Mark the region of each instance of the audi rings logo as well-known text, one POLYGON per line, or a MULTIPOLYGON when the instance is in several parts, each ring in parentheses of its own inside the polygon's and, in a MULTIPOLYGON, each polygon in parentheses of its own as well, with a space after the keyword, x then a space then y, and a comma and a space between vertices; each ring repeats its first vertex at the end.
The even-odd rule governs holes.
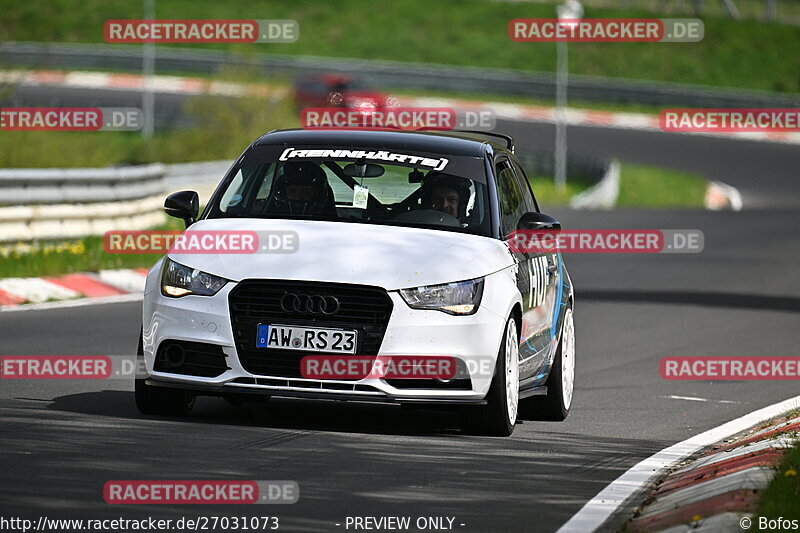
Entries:
POLYGON ((280 301, 281 308, 284 312, 291 313, 305 313, 317 315, 324 315, 328 316, 336 314, 340 308, 339 300, 333 296, 298 294, 289 292, 283 295, 280 301))

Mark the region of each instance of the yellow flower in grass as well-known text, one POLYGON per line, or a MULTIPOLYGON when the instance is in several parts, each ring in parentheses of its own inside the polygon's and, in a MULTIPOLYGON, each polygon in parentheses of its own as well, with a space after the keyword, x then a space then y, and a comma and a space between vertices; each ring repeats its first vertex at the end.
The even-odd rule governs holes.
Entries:
POLYGON ((15 254, 20 256, 31 253, 36 250, 36 247, 30 245, 30 244, 19 242, 14 246, 15 254))
POLYGON ((785 477, 796 477, 797 475, 797 471, 794 469, 789 469, 784 472, 785 477))
POLYGON ((86 251, 86 247, 82 241, 77 241, 69 247, 69 252, 73 255, 83 255, 86 251))

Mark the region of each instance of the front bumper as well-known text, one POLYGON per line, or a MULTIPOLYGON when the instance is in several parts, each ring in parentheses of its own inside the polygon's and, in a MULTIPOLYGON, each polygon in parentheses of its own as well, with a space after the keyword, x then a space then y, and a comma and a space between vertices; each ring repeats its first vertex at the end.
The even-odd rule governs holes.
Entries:
MULTIPOLYGON (((389 292, 393 307, 378 355, 434 355, 455 357, 463 362, 469 373, 471 389, 421 388, 397 388, 383 379, 367 378, 360 380, 318 380, 255 374, 246 370, 239 360, 229 311, 229 294, 237 284, 230 282, 213 297, 191 296, 172 298, 164 297, 160 292, 157 273, 152 272, 148 278, 143 307, 143 350, 149 385, 153 385, 191 389, 201 394, 223 395, 240 394, 380 402, 443 404, 482 404, 490 386, 495 363, 505 324, 505 317, 482 304, 473 316, 453 316, 441 312, 410 309, 397 292, 389 292), (199 342, 220 346, 225 356, 227 370, 214 377, 191 376, 154 370, 155 356, 159 346, 164 340, 199 342)), ((491 295, 493 275, 485 281, 484 295, 491 295)), ((269 350, 264 350, 264 357, 269 357, 269 350)))

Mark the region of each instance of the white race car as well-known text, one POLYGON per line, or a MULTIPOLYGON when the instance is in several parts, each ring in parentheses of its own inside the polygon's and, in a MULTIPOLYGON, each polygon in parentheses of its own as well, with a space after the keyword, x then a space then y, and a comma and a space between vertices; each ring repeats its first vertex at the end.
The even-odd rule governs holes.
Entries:
POLYGON ((557 230, 560 223, 540 212, 526 176, 513 152, 513 139, 498 134, 286 130, 267 133, 248 147, 228 172, 198 219, 198 195, 190 190, 172 194, 164 204, 168 213, 187 221, 185 235, 247 231, 265 243, 270 235, 292 234, 294 246, 281 250, 257 248, 256 253, 196 253, 173 249, 149 271, 144 295, 140 352, 147 374, 136 377, 136 404, 143 413, 184 413, 193 406, 196 395, 215 395, 237 402, 252 395, 448 406, 460 410, 466 432, 506 436, 512 433, 519 412, 564 420, 572 402, 575 357, 572 285, 560 253, 518 253, 508 243, 514 230, 557 230), (400 357, 447 358, 455 364, 453 374, 421 377, 382 374, 309 376, 305 364, 314 355, 340 360, 389 360, 400 357))

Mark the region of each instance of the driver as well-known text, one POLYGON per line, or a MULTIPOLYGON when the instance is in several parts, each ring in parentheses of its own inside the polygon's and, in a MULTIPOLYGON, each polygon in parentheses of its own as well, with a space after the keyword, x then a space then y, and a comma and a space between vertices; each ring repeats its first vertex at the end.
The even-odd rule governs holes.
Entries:
POLYGON ((267 209, 269 214, 312 215, 322 215, 333 216, 337 215, 331 191, 324 170, 314 163, 308 162, 289 162, 282 167, 282 173, 276 178, 272 198, 267 209))
POLYGON ((423 186, 422 203, 422 209, 432 209, 452 216, 460 220, 466 218, 466 210, 470 195, 469 181, 463 178, 439 172, 434 170, 426 176, 423 186))

